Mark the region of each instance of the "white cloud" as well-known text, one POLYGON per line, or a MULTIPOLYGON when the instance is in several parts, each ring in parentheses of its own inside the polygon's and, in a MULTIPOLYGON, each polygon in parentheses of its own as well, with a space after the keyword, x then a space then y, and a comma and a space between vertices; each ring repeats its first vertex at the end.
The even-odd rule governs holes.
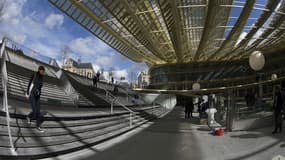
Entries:
POLYGON ((0 36, 2 40, 2 37, 7 37, 12 40, 18 43, 23 44, 27 37, 27 35, 26 34, 18 33, 18 32, 14 30, 10 30, 4 27, 2 28, 1 28, 0 32, 0 36))
POLYGON ((103 67, 104 68, 108 68, 113 67, 114 64, 113 61, 112 57, 106 56, 99 56, 95 57, 94 55, 94 58, 96 58, 95 63, 98 65, 103 67))
POLYGON ((31 37, 29 38, 35 40, 38 38, 42 38, 51 35, 46 29, 43 25, 42 22, 38 22, 32 19, 33 18, 29 15, 24 16, 22 13, 23 8, 24 4, 25 6, 26 0, 7 0, 4 7, 3 14, 0 18, 0 35, 1 37, 5 36, 19 43, 24 44, 25 41, 27 37, 31 37))
POLYGON ((58 57, 58 56, 60 53, 56 47, 49 46, 42 43, 36 42, 34 42, 30 44, 30 48, 31 48, 36 51, 40 53, 42 55, 53 58, 58 57))
POLYGON ((63 24, 64 20, 64 16, 60 14, 55 14, 53 13, 49 15, 45 20, 45 24, 48 28, 53 29, 55 27, 59 27, 63 24))
POLYGON ((94 37, 88 36, 86 37, 80 37, 72 40, 69 44, 70 49, 79 57, 79 55, 80 55, 83 61, 90 61, 96 65, 96 69, 101 68, 109 69, 110 67, 114 67, 114 65, 119 65, 114 63, 122 60, 122 58, 118 57, 110 47, 100 40, 94 37))
MULTIPOLYGON (((119 70, 114 70, 113 72, 113 76, 116 81, 120 80, 121 77, 125 77, 126 81, 128 81, 129 77, 128 79, 129 74, 128 76, 128 71, 126 69, 123 69, 119 70)), ((111 79, 110 75, 109 77, 109 73, 108 71, 104 71, 103 76, 106 80, 110 81, 111 79)))
MULTIPOLYGON (((29 6, 30 1, 24 0, 6 0, 5 6, 2 15, 0 12, 0 39, 5 36, 27 47, 32 49, 38 53, 47 57, 56 58, 59 65, 61 65, 62 57, 60 51, 64 45, 68 45, 72 51, 69 56, 75 59, 81 58, 82 62, 91 62, 95 71, 104 68, 108 74, 108 68, 112 67, 116 68, 117 72, 114 77, 120 78, 121 76, 128 78, 131 74, 133 75, 141 71, 141 64, 133 63, 123 56, 118 54, 117 52, 102 41, 89 33, 87 37, 85 33, 80 37, 70 34, 72 30, 60 27, 64 22, 64 16, 60 14, 51 13, 52 11, 47 9, 47 11, 28 10, 24 15, 23 10, 23 6, 29 6), (131 66, 134 70, 129 69, 129 66, 131 66)), ((0 8, 4 1, 0 0, 0 8)))
POLYGON ((50 13, 46 19, 38 17, 44 17, 48 13, 43 12, 38 14, 35 10, 31 10, 30 12, 23 14, 23 8, 28 2, 25 0, 6 0, 4 9, 4 13, 0 19, 0 38, 4 37, 4 36, 33 50, 43 55, 48 57, 55 58, 59 57, 60 51, 59 53, 59 48, 68 40, 65 40, 69 37, 64 30, 60 36, 56 33, 60 31, 60 27, 55 29, 51 30, 48 28, 62 25, 63 21, 63 15, 50 13))
POLYGON ((94 54, 98 52, 98 54, 102 53, 106 54, 106 53, 110 52, 110 47, 100 40, 94 37, 89 36, 87 37, 80 37, 75 39, 70 42, 69 46, 74 52, 82 54, 94 54))
POLYGON ((114 73, 114 77, 118 79, 121 77, 129 78, 128 77, 128 73, 126 69, 122 69, 124 70, 116 70, 114 73))
POLYGON ((9 3, 8 1, 4 1, 0 4, 3 5, 4 5, 2 13, 1 20, 6 22, 7 23, 12 22, 12 24, 18 24, 18 22, 19 22, 17 18, 20 14, 21 16, 22 8, 23 6, 26 1, 27 0, 9 0, 9 3))
POLYGON ((0 38, 5 37, 3 36, 8 37, 14 41, 15 41, 22 44, 26 39, 26 34, 22 33, 21 33, 15 29, 14 30, 14 26, 18 26, 20 20, 22 9, 23 6, 26 1, 27 0, 10 0, 9 2, 7 1, 2 1, 0 4, 3 8, 2 12, 0 19, 0 29, 1 27, 0 34, 0 38))
POLYGON ((70 45, 69 45, 72 51, 83 54, 94 54, 95 52, 95 40, 94 42, 93 38, 89 37, 83 38, 80 37, 80 38, 75 39, 70 42, 70 45))

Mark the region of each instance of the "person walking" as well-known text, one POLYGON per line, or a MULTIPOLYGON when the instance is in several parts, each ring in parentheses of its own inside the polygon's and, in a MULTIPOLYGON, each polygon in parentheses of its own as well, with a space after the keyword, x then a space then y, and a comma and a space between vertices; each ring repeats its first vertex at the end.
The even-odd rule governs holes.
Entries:
POLYGON ((115 84, 114 83, 114 78, 112 76, 111 81, 111 85, 115 84))
POLYGON ((98 70, 96 75, 97 77, 97 81, 100 81, 100 72, 98 70))
POLYGON ((41 91, 43 84, 43 78, 45 70, 46 69, 42 66, 39 66, 38 71, 32 75, 28 84, 26 95, 26 96, 29 100, 31 104, 32 110, 27 116, 28 123, 30 124, 31 122, 31 120, 36 120, 36 129, 40 132, 44 132, 41 127, 40 125, 41 123, 40 102, 41 91))
POLYGON ((185 111, 185 119, 188 118, 190 118, 190 107, 186 101, 185 99, 184 105, 185 109, 184 113, 185 111))
POLYGON ((195 118, 193 116, 194 105, 193 101, 193 97, 190 97, 188 103, 188 105, 190 109, 190 114, 191 118, 195 118))
POLYGON ((190 99, 185 100, 185 104, 184 102, 185 108, 185 118, 191 118, 189 117, 193 118, 193 114, 194 106, 192 97, 188 98, 190 99))
POLYGON ((283 103, 284 101, 282 96, 282 92, 279 85, 278 87, 277 85, 274 98, 274 105, 273 103, 274 111, 274 116, 275 128, 273 132, 271 133, 274 134, 275 134, 279 132, 281 133, 282 131, 282 121, 283 121, 282 117, 283 103))
POLYGON ((97 79, 98 81, 97 75, 94 75, 93 78, 93 87, 96 87, 97 89, 97 79))

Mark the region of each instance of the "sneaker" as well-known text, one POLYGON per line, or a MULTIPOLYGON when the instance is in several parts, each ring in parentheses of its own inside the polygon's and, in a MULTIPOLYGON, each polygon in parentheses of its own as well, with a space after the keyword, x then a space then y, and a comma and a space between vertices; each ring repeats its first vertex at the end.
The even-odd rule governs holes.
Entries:
POLYGON ((41 127, 37 127, 37 129, 40 133, 44 133, 44 131, 41 127))
POLYGON ((31 120, 29 116, 27 116, 26 119, 27 119, 27 123, 30 124, 31 124, 31 120))

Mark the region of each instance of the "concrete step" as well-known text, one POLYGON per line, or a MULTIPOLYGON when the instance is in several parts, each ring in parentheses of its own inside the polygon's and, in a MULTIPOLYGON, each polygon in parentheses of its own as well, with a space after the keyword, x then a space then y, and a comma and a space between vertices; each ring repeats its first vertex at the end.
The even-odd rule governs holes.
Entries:
MULTIPOLYGON (((126 123, 122 123, 112 126, 106 128, 102 130, 87 131, 85 132, 72 135, 65 136, 45 137, 40 137, 40 139, 33 139, 31 138, 26 141, 30 144, 21 143, 17 151, 18 155, 16 156, 11 155, 11 153, 8 147, 8 142, 5 147, 0 147, 0 158, 7 159, 15 159, 15 158, 23 160, 25 159, 40 158, 45 158, 62 154, 69 153, 89 147, 103 142, 123 134, 161 115, 165 112, 158 108, 155 113, 153 114, 157 115, 152 117, 150 113, 148 118, 140 118, 136 119, 130 128, 127 120, 126 123), (28 148, 22 148, 26 146, 28 148), (48 145, 45 144, 48 143, 48 145)), ((40 132, 36 134, 41 134, 40 132)), ((5 141, 7 142, 7 137, 5 141)))
MULTIPOLYGON (((72 132, 75 131, 68 128, 65 128, 66 132, 66 134, 62 135, 52 135, 53 131, 53 130, 43 128, 47 134, 45 133, 40 133, 35 129, 30 129, 31 131, 29 137, 19 138, 17 142, 15 143, 15 147, 20 148, 29 148, 38 147, 49 146, 58 145, 75 142, 105 134, 122 128, 124 127, 128 127, 129 125, 129 121, 125 121, 120 123, 109 125, 105 125, 104 128, 94 128, 94 130, 88 129, 84 131, 78 133, 72 132), (43 134, 49 135, 50 133, 50 136, 46 136, 40 137, 36 135, 43 134)), ((1 140, 0 147, 9 147, 9 145, 8 136, 1 136, 0 139, 1 140)), ((143 118, 138 118, 133 121, 134 124, 146 119, 143 118)))
MULTIPOLYGON (((37 136, 42 137, 56 136, 63 135, 67 135, 71 133, 69 132, 75 133, 79 133, 101 129, 105 129, 104 128, 109 126, 114 125, 125 123, 129 123, 129 116, 125 116, 123 117, 119 117, 106 119, 103 121, 93 121, 95 120, 85 122, 85 123, 80 122, 71 124, 63 121, 57 122, 50 126, 52 127, 46 127, 45 123, 43 123, 42 127, 46 132, 43 134, 34 134, 33 128, 36 126, 23 123, 21 123, 25 126, 21 126, 18 122, 18 126, 15 126, 15 124, 11 125, 12 136, 17 137, 20 135, 24 137, 33 137, 37 136)), ((6 124, 1 124, 0 136, 8 136, 6 124)), ((151 117, 152 119, 152 115, 148 114, 150 115, 139 115, 141 116, 136 115, 131 118, 135 120, 142 118, 146 119, 151 117)), ((156 111, 155 114, 157 114, 161 111, 156 111)), ((6 123, 2 119, 1 123, 6 123)))
MULTIPOLYGON (((58 127, 58 121, 61 121, 64 125, 69 126, 78 126, 85 125, 91 123, 96 123, 96 122, 100 123, 106 121, 113 120, 111 119, 117 120, 121 118, 124 118, 129 116, 129 112, 125 111, 121 111, 116 113, 110 114, 106 114, 106 113, 91 115, 93 114, 85 115, 81 113, 70 115, 67 113, 63 115, 58 116, 60 115, 55 116, 48 113, 43 117, 44 123, 43 122, 43 127, 58 127)), ((10 113, 11 119, 11 126, 15 126, 16 127, 20 125, 22 127, 30 127, 26 120, 26 116, 25 114, 17 113, 10 113)), ((148 109, 134 111, 136 115, 143 115, 144 112, 152 114, 151 113, 152 109, 150 108, 146 108, 148 109)), ((0 120, 2 119, 4 120, 6 116, 6 113, 1 111, 0 114, 0 120)), ((7 121, 0 121, 0 125, 5 125, 7 121)), ((158 110, 160 108, 154 108, 154 110, 158 110)))

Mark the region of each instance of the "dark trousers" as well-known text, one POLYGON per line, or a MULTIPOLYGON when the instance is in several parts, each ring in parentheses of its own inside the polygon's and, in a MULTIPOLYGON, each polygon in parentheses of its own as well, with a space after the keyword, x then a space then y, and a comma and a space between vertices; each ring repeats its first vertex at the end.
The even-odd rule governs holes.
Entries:
POLYGON ((28 115, 31 120, 36 120, 36 126, 39 127, 40 127, 41 120, 40 109, 40 97, 37 97, 33 95, 30 96, 30 101, 32 108, 32 112, 28 113, 30 114, 28 115))
POLYGON ((94 82, 93 80, 93 87, 96 87, 97 89, 97 82, 94 82))
POLYGON ((280 112, 276 112, 274 113, 275 125, 275 130, 273 130, 277 132, 279 130, 281 133, 282 129, 282 121, 283 121, 282 117, 282 113, 280 112))
POLYGON ((190 112, 185 112, 185 118, 190 118, 190 112))
POLYGON ((193 117, 193 111, 185 111, 185 118, 190 118, 190 116, 193 117))

